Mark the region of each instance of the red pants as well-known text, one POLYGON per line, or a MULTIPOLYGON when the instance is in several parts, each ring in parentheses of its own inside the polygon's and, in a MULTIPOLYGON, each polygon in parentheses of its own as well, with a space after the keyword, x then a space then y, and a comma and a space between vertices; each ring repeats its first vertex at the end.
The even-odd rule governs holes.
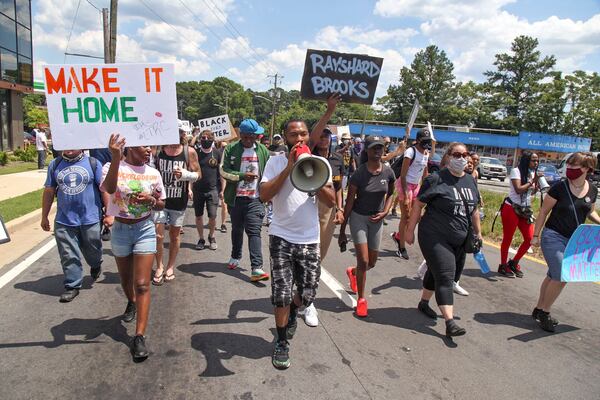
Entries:
POLYGON ((501 246, 501 263, 506 264, 508 260, 508 253, 516 228, 518 227, 524 239, 524 240, 513 259, 517 263, 526 253, 530 246, 534 231, 534 224, 529 224, 527 219, 518 217, 515 213, 513 207, 508 204, 503 204, 501 211, 501 215, 503 227, 503 238, 501 246))

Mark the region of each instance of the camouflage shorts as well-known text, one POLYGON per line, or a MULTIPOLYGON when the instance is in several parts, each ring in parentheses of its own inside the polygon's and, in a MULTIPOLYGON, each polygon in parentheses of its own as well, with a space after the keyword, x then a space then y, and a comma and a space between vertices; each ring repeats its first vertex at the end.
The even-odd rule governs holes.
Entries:
POLYGON ((272 293, 271 300, 273 305, 277 307, 284 307, 290 305, 292 301, 292 288, 295 283, 295 285, 304 305, 307 306, 313 302, 318 287, 321 269, 320 264, 319 243, 309 244, 293 244, 277 236, 271 235, 269 241, 271 272, 271 279, 272 293))

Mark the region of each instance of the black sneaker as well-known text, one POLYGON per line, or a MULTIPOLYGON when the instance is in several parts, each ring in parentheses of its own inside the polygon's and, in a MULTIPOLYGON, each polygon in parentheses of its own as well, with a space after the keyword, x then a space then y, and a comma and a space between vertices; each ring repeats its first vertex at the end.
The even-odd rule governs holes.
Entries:
POLYGON ((136 304, 130 301, 128 301, 125 312, 124 312, 122 316, 122 320, 125 322, 130 322, 134 320, 136 316, 136 304))
POLYGON ((286 341, 277 341, 273 352, 272 359, 272 363, 275 368, 280 369, 285 369, 289 368, 290 364, 289 353, 289 343, 286 341))
MULTIPOLYGON (((538 308, 534 308, 533 312, 532 313, 532 318, 537 321, 539 321, 540 318, 539 315, 543 310, 542 310, 538 308)), ((551 316, 549 316, 550 319, 555 326, 559 324, 559 321, 551 316)))
POLYGON ((100 276, 102 271, 101 267, 97 267, 99 268, 94 268, 90 270, 91 277, 93 282, 96 282, 100 276))
POLYGON ((401 248, 396 252, 397 256, 398 256, 406 260, 409 260, 409 256, 407 251, 406 248, 401 248))
POLYGON ((499 274, 506 277, 511 278, 515 278, 515 276, 514 274, 507 265, 503 264, 499 264, 498 271, 499 274))
POLYGON ((208 238, 209 242, 209 246, 210 250, 217 250, 218 246, 217 247, 216 239, 214 237, 210 237, 210 235, 208 238))
POLYGON ((101 233, 101 240, 106 242, 111 240, 111 232, 109 227, 105 226, 104 227, 101 233))
POLYGON ((131 349, 132 354, 134 359, 144 359, 148 357, 149 353, 145 344, 145 340, 144 336, 140 335, 136 335, 132 340, 131 349))
POLYGON ((555 326, 552 321, 550 314, 542 311, 538 314, 539 323, 541 328, 545 331, 553 333, 555 332, 555 326))
POLYGON ((397 216, 397 212, 396 208, 393 208, 391 212, 392 217, 393 216, 397 216))
POLYGON ((521 278, 523 277, 523 273, 521 270, 520 265, 519 265, 511 259, 511 260, 508 261, 507 267, 516 277, 521 278))
POLYGON ((227 228, 225 224, 222 224, 220 228, 220 230, 222 233, 226 233, 227 232, 227 228))
POLYGON ((424 301, 420 301, 418 304, 418 310, 425 314, 427 316, 433 319, 437 319, 437 315, 435 311, 430 307, 428 303, 424 301))
POLYGON ((66 288, 64 293, 62 294, 61 295, 59 300, 61 303, 65 303, 70 302, 76 297, 77 297, 79 293, 79 289, 75 288, 66 288))
POLYGON ((293 339, 294 336, 297 328, 297 318, 292 322, 293 321, 288 321, 286 333, 287 340, 289 340, 293 339))
POLYGON ((466 334, 466 330, 465 329, 458 326, 454 320, 451 320, 446 322, 446 337, 451 338, 451 337, 462 336, 466 334))
POLYGON ((197 249, 195 250, 203 250, 205 247, 205 240, 203 239, 199 239, 195 248, 197 249))

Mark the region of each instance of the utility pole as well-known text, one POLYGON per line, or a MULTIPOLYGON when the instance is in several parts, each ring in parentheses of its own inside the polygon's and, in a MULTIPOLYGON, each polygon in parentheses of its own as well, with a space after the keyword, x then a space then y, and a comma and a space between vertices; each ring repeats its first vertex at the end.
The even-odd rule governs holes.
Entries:
POLYGON ((109 13, 108 8, 103 8, 102 11, 103 30, 104 48, 104 62, 109 65, 110 62, 110 38, 109 17, 109 13))
POLYGON ((228 115, 229 95, 229 88, 226 88, 225 91, 225 110, 227 115, 228 115))
POLYGON ((276 106, 278 95, 277 86, 278 82, 278 78, 280 80, 284 78, 284 76, 282 76, 277 73, 274 75, 270 75, 267 77, 274 78, 273 96, 272 107, 272 121, 271 126, 270 143, 271 145, 273 141, 273 137, 275 133, 275 124, 276 110, 276 106))
POLYGON ((116 57, 117 33, 117 16, 118 0, 111 0, 110 5, 110 63, 115 63, 116 57))

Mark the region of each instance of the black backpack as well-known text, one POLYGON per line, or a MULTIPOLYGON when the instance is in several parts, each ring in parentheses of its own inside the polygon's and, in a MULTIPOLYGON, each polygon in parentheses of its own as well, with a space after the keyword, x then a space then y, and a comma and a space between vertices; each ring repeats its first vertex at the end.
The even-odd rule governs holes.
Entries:
MULTIPOLYGON (((404 158, 405 158, 404 155, 408 149, 406 149, 404 153, 400 156, 395 159, 390 166, 392 169, 397 179, 401 178, 400 177, 401 171, 404 158)), ((412 146, 408 147, 413 149, 413 156, 411 159, 410 164, 411 166, 414 161, 416 156, 416 151, 417 151, 414 145, 412 146)))

